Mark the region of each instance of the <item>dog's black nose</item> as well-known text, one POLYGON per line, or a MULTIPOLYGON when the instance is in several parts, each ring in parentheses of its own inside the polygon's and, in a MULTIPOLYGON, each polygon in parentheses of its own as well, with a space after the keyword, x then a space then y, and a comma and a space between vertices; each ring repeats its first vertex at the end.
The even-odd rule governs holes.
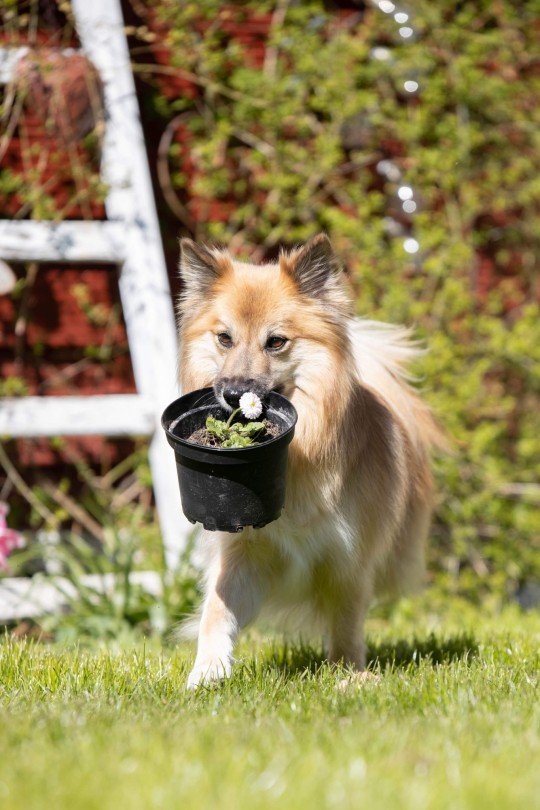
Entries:
POLYGON ((239 401, 241 396, 243 392, 236 387, 226 387, 223 391, 223 397, 225 400, 231 407, 236 408, 239 406, 239 401))
POLYGON ((251 379, 234 379, 232 378, 225 381, 222 390, 222 395, 225 401, 233 408, 238 408, 240 399, 243 394, 249 391, 253 390, 254 383, 255 381, 251 379))

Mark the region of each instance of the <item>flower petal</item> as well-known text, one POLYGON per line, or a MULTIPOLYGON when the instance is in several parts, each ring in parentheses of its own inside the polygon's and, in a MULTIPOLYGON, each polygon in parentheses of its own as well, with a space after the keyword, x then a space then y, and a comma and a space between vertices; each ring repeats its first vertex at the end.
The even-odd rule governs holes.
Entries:
POLYGON ((250 419, 257 418, 262 412, 262 404, 260 398, 254 392, 246 392, 241 397, 239 403, 241 410, 245 417, 250 419))

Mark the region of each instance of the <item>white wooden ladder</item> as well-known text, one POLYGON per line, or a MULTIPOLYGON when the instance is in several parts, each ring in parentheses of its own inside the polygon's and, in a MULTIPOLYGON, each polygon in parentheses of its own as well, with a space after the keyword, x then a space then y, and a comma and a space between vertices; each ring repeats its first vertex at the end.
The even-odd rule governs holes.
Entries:
POLYGON ((63 262, 72 265, 78 262, 117 263, 121 268, 119 286, 136 386, 138 394, 79 397, 33 397, 0 400, 0 436, 23 437, 67 435, 150 436, 149 458, 167 565, 171 568, 175 566, 192 527, 182 515, 173 456, 160 425, 160 416, 164 407, 176 396, 177 343, 173 309, 140 118, 119 0, 72 0, 72 7, 83 52, 96 67, 104 83, 106 123, 101 174, 109 189, 105 203, 108 222, 86 221, 45 222, 0 220, 0 257, 7 261, 63 262))

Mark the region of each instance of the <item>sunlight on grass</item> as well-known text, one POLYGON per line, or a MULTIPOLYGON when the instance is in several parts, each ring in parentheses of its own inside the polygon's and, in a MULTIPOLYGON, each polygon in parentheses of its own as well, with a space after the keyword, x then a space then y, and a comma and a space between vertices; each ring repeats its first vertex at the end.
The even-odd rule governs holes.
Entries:
POLYGON ((231 681, 222 686, 187 693, 185 686, 192 651, 140 646, 117 651, 104 647, 81 650, 5 638, 0 650, 2 673, 0 735, 3 751, 0 761, 0 804, 13 810, 44 807, 69 808, 271 807, 278 803, 284 807, 476 808, 533 807, 540 792, 540 710, 538 702, 540 616, 508 613, 498 620, 453 622, 447 631, 430 632, 417 623, 404 633, 399 616, 394 623, 373 620, 370 636, 371 667, 384 675, 377 683, 339 688, 345 673, 325 665, 318 648, 245 640, 231 681))

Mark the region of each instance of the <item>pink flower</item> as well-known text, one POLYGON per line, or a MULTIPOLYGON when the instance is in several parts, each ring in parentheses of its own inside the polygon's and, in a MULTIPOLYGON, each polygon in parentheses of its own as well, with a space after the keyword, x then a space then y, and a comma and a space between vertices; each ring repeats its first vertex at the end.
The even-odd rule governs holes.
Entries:
POLYGON ((5 570, 8 568, 7 561, 8 555, 16 548, 21 548, 24 544, 24 539, 22 535, 13 529, 8 528, 6 518, 9 508, 6 503, 0 501, 0 570, 5 570))

